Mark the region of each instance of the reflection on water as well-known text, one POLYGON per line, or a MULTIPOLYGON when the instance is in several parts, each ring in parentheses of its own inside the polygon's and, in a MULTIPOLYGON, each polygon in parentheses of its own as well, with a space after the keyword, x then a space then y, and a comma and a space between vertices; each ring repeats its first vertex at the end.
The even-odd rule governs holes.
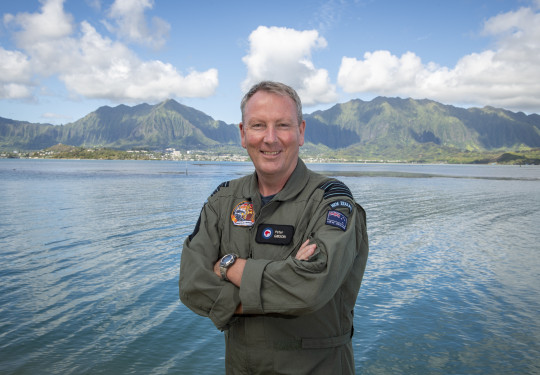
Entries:
MULTIPOLYGON (((177 287, 181 243, 193 228, 203 202, 220 182, 253 172, 249 163, 186 163, 129 161, 56 161, 0 160, 0 279, 0 373, 29 374, 133 373, 138 374, 223 374, 224 339, 208 320, 192 313, 179 302, 177 287)), ((540 290, 539 277, 540 167, 396 165, 316 165, 310 167, 342 179, 367 211, 371 253, 356 308, 354 346, 358 374, 431 373, 435 374, 540 373, 540 290)))

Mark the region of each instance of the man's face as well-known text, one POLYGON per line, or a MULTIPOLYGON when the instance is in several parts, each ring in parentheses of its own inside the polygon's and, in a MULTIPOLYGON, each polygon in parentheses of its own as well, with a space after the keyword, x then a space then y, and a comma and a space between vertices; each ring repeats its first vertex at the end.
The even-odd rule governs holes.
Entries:
POLYGON ((289 97, 258 90, 247 102, 244 109, 244 122, 240 124, 241 139, 242 145, 247 151, 253 162, 259 176, 277 182, 285 182, 290 176, 296 166, 300 146, 304 143, 305 122, 298 124, 295 102, 289 97))

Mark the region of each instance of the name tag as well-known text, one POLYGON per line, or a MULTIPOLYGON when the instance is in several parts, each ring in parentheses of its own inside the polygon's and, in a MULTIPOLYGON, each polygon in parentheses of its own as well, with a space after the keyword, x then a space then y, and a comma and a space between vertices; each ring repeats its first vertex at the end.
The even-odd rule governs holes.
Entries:
POLYGON ((257 229, 256 240, 257 243, 265 244, 286 245, 291 244, 294 233, 294 227, 289 225, 260 224, 257 229))

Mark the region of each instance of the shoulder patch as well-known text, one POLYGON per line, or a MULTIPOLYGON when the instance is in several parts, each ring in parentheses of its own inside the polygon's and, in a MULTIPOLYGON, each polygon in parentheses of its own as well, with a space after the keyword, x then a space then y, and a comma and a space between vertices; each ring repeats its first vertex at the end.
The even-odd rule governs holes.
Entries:
POLYGON ((338 180, 329 180, 318 187, 324 190, 324 200, 332 197, 341 196, 345 196, 351 199, 355 199, 354 198, 349 188, 342 182, 338 180))
POLYGON ((347 227, 348 220, 347 216, 342 213, 338 211, 333 210, 329 210, 327 214, 326 223, 328 225, 334 226, 343 230, 344 231, 346 231, 347 227))
POLYGON ((329 204, 330 207, 335 210, 336 208, 343 207, 348 209, 349 211, 349 213, 351 213, 353 209, 352 204, 347 201, 343 200, 337 200, 339 201, 335 201, 329 204))
POLYGON ((229 186, 230 181, 226 181, 222 183, 213 191, 213 193, 209 196, 212 196, 216 194, 220 189, 225 187, 225 188, 229 186))

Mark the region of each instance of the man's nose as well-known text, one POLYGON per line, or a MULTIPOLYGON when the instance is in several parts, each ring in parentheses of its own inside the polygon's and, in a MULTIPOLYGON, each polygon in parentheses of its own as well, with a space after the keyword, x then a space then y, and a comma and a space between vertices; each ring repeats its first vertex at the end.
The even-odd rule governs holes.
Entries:
POLYGON ((266 143, 272 143, 276 142, 277 139, 276 128, 274 125, 268 125, 265 132, 264 141, 266 143))

